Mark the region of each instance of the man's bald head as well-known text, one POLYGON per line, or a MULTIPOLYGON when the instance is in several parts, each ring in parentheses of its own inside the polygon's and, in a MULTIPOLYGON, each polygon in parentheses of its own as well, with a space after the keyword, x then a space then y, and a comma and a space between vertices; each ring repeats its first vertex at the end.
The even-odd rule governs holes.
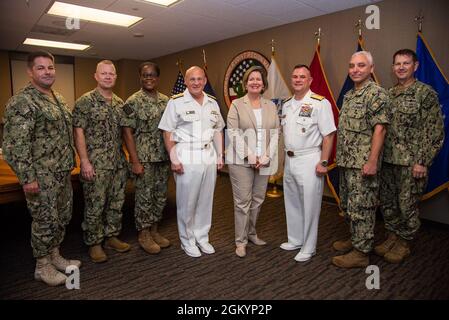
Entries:
POLYGON ((198 66, 193 66, 188 69, 187 70, 185 74, 185 78, 188 78, 192 73, 196 71, 202 73, 202 74, 205 78, 205 74, 204 69, 198 66))
POLYGON ((207 81, 205 71, 200 67, 196 66, 192 66, 186 71, 185 78, 185 83, 191 95, 195 97, 199 97, 203 95, 203 90, 205 86, 207 81))

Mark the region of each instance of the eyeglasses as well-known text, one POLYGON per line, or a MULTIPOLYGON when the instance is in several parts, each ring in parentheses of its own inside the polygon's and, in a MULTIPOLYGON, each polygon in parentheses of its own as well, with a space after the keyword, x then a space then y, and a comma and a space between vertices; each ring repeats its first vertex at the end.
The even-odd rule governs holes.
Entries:
POLYGON ((142 76, 143 79, 148 79, 152 78, 153 79, 158 78, 158 75, 155 73, 143 73, 142 76))

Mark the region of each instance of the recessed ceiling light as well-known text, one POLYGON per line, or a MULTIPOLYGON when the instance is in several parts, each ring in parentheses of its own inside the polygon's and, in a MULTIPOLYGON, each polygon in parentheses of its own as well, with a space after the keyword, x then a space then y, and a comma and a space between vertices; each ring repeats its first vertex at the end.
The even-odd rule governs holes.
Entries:
POLYGON ((134 24, 143 19, 144 18, 119 13, 103 10, 95 9, 87 7, 64 3, 56 1, 52 6, 48 12, 48 14, 73 18, 78 18, 84 20, 103 23, 121 26, 128 27, 134 24))
POLYGON ((38 39, 26 38, 23 44, 30 45, 47 47, 58 48, 68 49, 75 50, 84 50, 90 47, 89 45, 83 44, 68 43, 66 42, 53 41, 38 39))
POLYGON ((171 6, 182 0, 144 0, 142 1, 148 2, 159 5, 167 7, 171 6))

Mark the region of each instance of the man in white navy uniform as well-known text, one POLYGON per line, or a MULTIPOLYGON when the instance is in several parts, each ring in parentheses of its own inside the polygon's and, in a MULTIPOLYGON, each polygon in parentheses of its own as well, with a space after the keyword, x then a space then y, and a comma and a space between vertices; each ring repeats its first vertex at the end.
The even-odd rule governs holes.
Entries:
POLYGON ((208 254, 212 254, 216 251, 209 242, 209 232, 211 225, 212 216, 213 196, 217 173, 223 166, 223 135, 224 121, 221 115, 219 107, 214 97, 207 95, 203 90, 207 81, 204 70, 196 65, 186 70, 185 79, 186 89, 183 93, 173 96, 169 101, 158 127, 163 131, 165 146, 170 156, 171 166, 176 182, 176 197, 178 230, 182 248, 186 254, 192 257, 200 257, 202 252, 208 254))
POLYGON ((324 177, 327 173, 328 159, 330 155, 336 130, 334 122, 331 104, 323 97, 314 93, 310 89, 312 78, 309 68, 304 65, 296 65, 293 70, 291 78, 291 84, 295 95, 283 103, 281 119, 286 154, 283 183, 287 225, 288 242, 282 243, 281 248, 285 250, 292 250, 301 249, 299 253, 295 256, 295 260, 300 262, 307 261, 315 254, 318 230, 318 226, 324 183, 324 177))

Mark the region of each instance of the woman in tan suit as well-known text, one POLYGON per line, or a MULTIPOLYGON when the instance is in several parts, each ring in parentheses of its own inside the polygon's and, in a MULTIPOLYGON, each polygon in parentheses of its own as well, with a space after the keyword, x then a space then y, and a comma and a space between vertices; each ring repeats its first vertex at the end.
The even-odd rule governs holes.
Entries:
POLYGON ((249 241, 257 245, 263 245, 267 243, 258 237, 256 231, 256 224, 261 206, 264 200, 269 176, 277 171, 277 149, 279 133, 279 120, 276 107, 273 102, 262 97, 262 93, 266 90, 268 86, 265 69, 258 66, 253 66, 246 71, 243 78, 243 86, 246 92, 245 96, 232 102, 227 119, 228 134, 230 143, 226 155, 233 192, 235 219, 235 232, 236 252, 237 256, 242 257, 246 256, 246 246, 249 241))

